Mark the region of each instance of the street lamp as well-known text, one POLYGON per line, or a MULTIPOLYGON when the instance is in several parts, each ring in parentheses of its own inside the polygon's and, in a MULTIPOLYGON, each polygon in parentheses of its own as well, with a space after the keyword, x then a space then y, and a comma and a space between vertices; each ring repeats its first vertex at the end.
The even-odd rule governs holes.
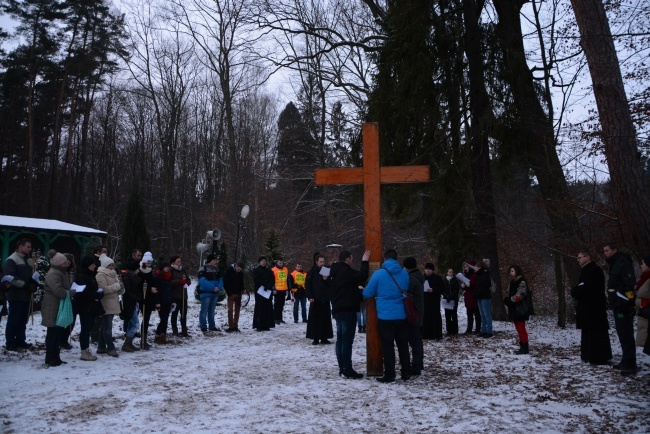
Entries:
POLYGON ((236 241, 235 254, 234 259, 236 263, 238 260, 238 251, 239 237, 241 225, 241 221, 242 219, 246 219, 249 214, 250 210, 250 208, 248 205, 244 205, 241 210, 240 214, 240 218, 238 218, 238 223, 236 241))

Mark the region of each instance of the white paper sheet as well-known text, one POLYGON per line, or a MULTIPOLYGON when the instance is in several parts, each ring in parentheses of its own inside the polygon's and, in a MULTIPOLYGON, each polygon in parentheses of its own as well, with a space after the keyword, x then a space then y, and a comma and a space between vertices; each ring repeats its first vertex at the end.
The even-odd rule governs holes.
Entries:
POLYGON ((330 268, 323 266, 321 269, 319 274, 325 277, 328 277, 330 274, 330 268))
POLYGON ((425 279, 424 283, 423 288, 424 286, 424 291, 427 292, 431 292, 431 288, 427 279, 426 281, 425 279))
POLYGON ((273 291, 265 289, 265 287, 264 286, 260 286, 258 289, 257 293, 267 299, 269 299, 273 291))
POLYGON ((454 309, 455 305, 456 302, 453 300, 447 301, 444 299, 441 300, 441 305, 443 309, 452 310, 454 309))
POLYGON ((71 286, 71 290, 73 290, 77 292, 78 293, 80 293, 84 291, 86 287, 86 285, 79 285, 74 282, 73 282, 71 286))
POLYGON ((461 273, 457 273, 456 278, 466 285, 468 285, 470 284, 470 280, 467 278, 461 273))

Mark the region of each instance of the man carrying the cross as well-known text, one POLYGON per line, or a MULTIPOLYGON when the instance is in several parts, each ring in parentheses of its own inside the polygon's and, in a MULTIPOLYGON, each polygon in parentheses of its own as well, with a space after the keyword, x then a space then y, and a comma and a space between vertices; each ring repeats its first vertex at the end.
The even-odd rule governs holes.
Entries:
POLYGON ((407 381, 410 377, 410 359, 408 343, 408 326, 404 304, 404 296, 403 292, 407 290, 409 285, 409 275, 400 265, 397 260, 397 251, 390 249, 384 253, 384 262, 379 270, 374 273, 363 291, 363 295, 365 299, 376 297, 376 304, 378 320, 378 329, 381 341, 384 365, 384 376, 376 379, 384 384, 394 382, 396 377, 394 344, 396 341, 400 360, 402 380, 407 381))

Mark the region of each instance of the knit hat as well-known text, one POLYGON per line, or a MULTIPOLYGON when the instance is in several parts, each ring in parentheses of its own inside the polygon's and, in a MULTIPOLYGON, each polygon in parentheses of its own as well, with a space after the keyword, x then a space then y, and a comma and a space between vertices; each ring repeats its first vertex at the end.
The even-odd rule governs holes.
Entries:
POLYGON ((153 263, 154 261, 153 257, 151 252, 147 251, 148 252, 145 252, 142 258, 142 262, 145 263, 153 263))
POLYGON ((158 264, 158 268, 159 270, 163 270, 166 267, 170 267, 170 263, 165 261, 160 261, 158 264))
POLYGON ((206 264, 211 262, 216 259, 217 259, 217 255, 213 254, 209 254, 206 259, 206 264))
POLYGON ((476 261, 472 260, 468 260, 466 261, 465 262, 465 263, 471 266, 476 267, 476 261))
POLYGON ((50 260, 50 265, 60 267, 64 265, 68 260, 64 254, 60 253, 56 253, 50 260))
POLYGON ((102 267, 106 268, 112 264, 114 264, 114 261, 106 255, 105 254, 101 254, 103 255, 100 255, 99 259, 102 267))
POLYGON ((427 269, 435 270, 435 267, 433 263, 426 263, 424 268, 427 269))
POLYGON ((403 267, 410 270, 413 269, 417 268, 417 262, 415 258, 413 257, 408 257, 403 260, 403 267))

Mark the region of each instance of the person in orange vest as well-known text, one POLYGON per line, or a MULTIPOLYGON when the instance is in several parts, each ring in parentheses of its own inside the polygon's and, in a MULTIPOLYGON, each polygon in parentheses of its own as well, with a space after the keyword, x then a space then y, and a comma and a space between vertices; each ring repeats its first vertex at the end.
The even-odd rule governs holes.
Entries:
POLYGON ((276 324, 284 324, 283 317, 283 309, 288 296, 290 299, 289 290, 291 286, 289 281, 290 277, 288 268, 284 266, 283 258, 279 258, 276 260, 276 264, 272 269, 273 274, 274 272, 275 283, 274 306, 274 318, 276 324))
POLYGON ((307 273, 303 272, 302 264, 298 263, 295 265, 295 269, 291 274, 291 299, 294 303, 293 307, 294 323, 298 323, 298 317, 299 305, 301 306, 302 320, 303 323, 307 323, 306 296, 305 285, 307 273))

